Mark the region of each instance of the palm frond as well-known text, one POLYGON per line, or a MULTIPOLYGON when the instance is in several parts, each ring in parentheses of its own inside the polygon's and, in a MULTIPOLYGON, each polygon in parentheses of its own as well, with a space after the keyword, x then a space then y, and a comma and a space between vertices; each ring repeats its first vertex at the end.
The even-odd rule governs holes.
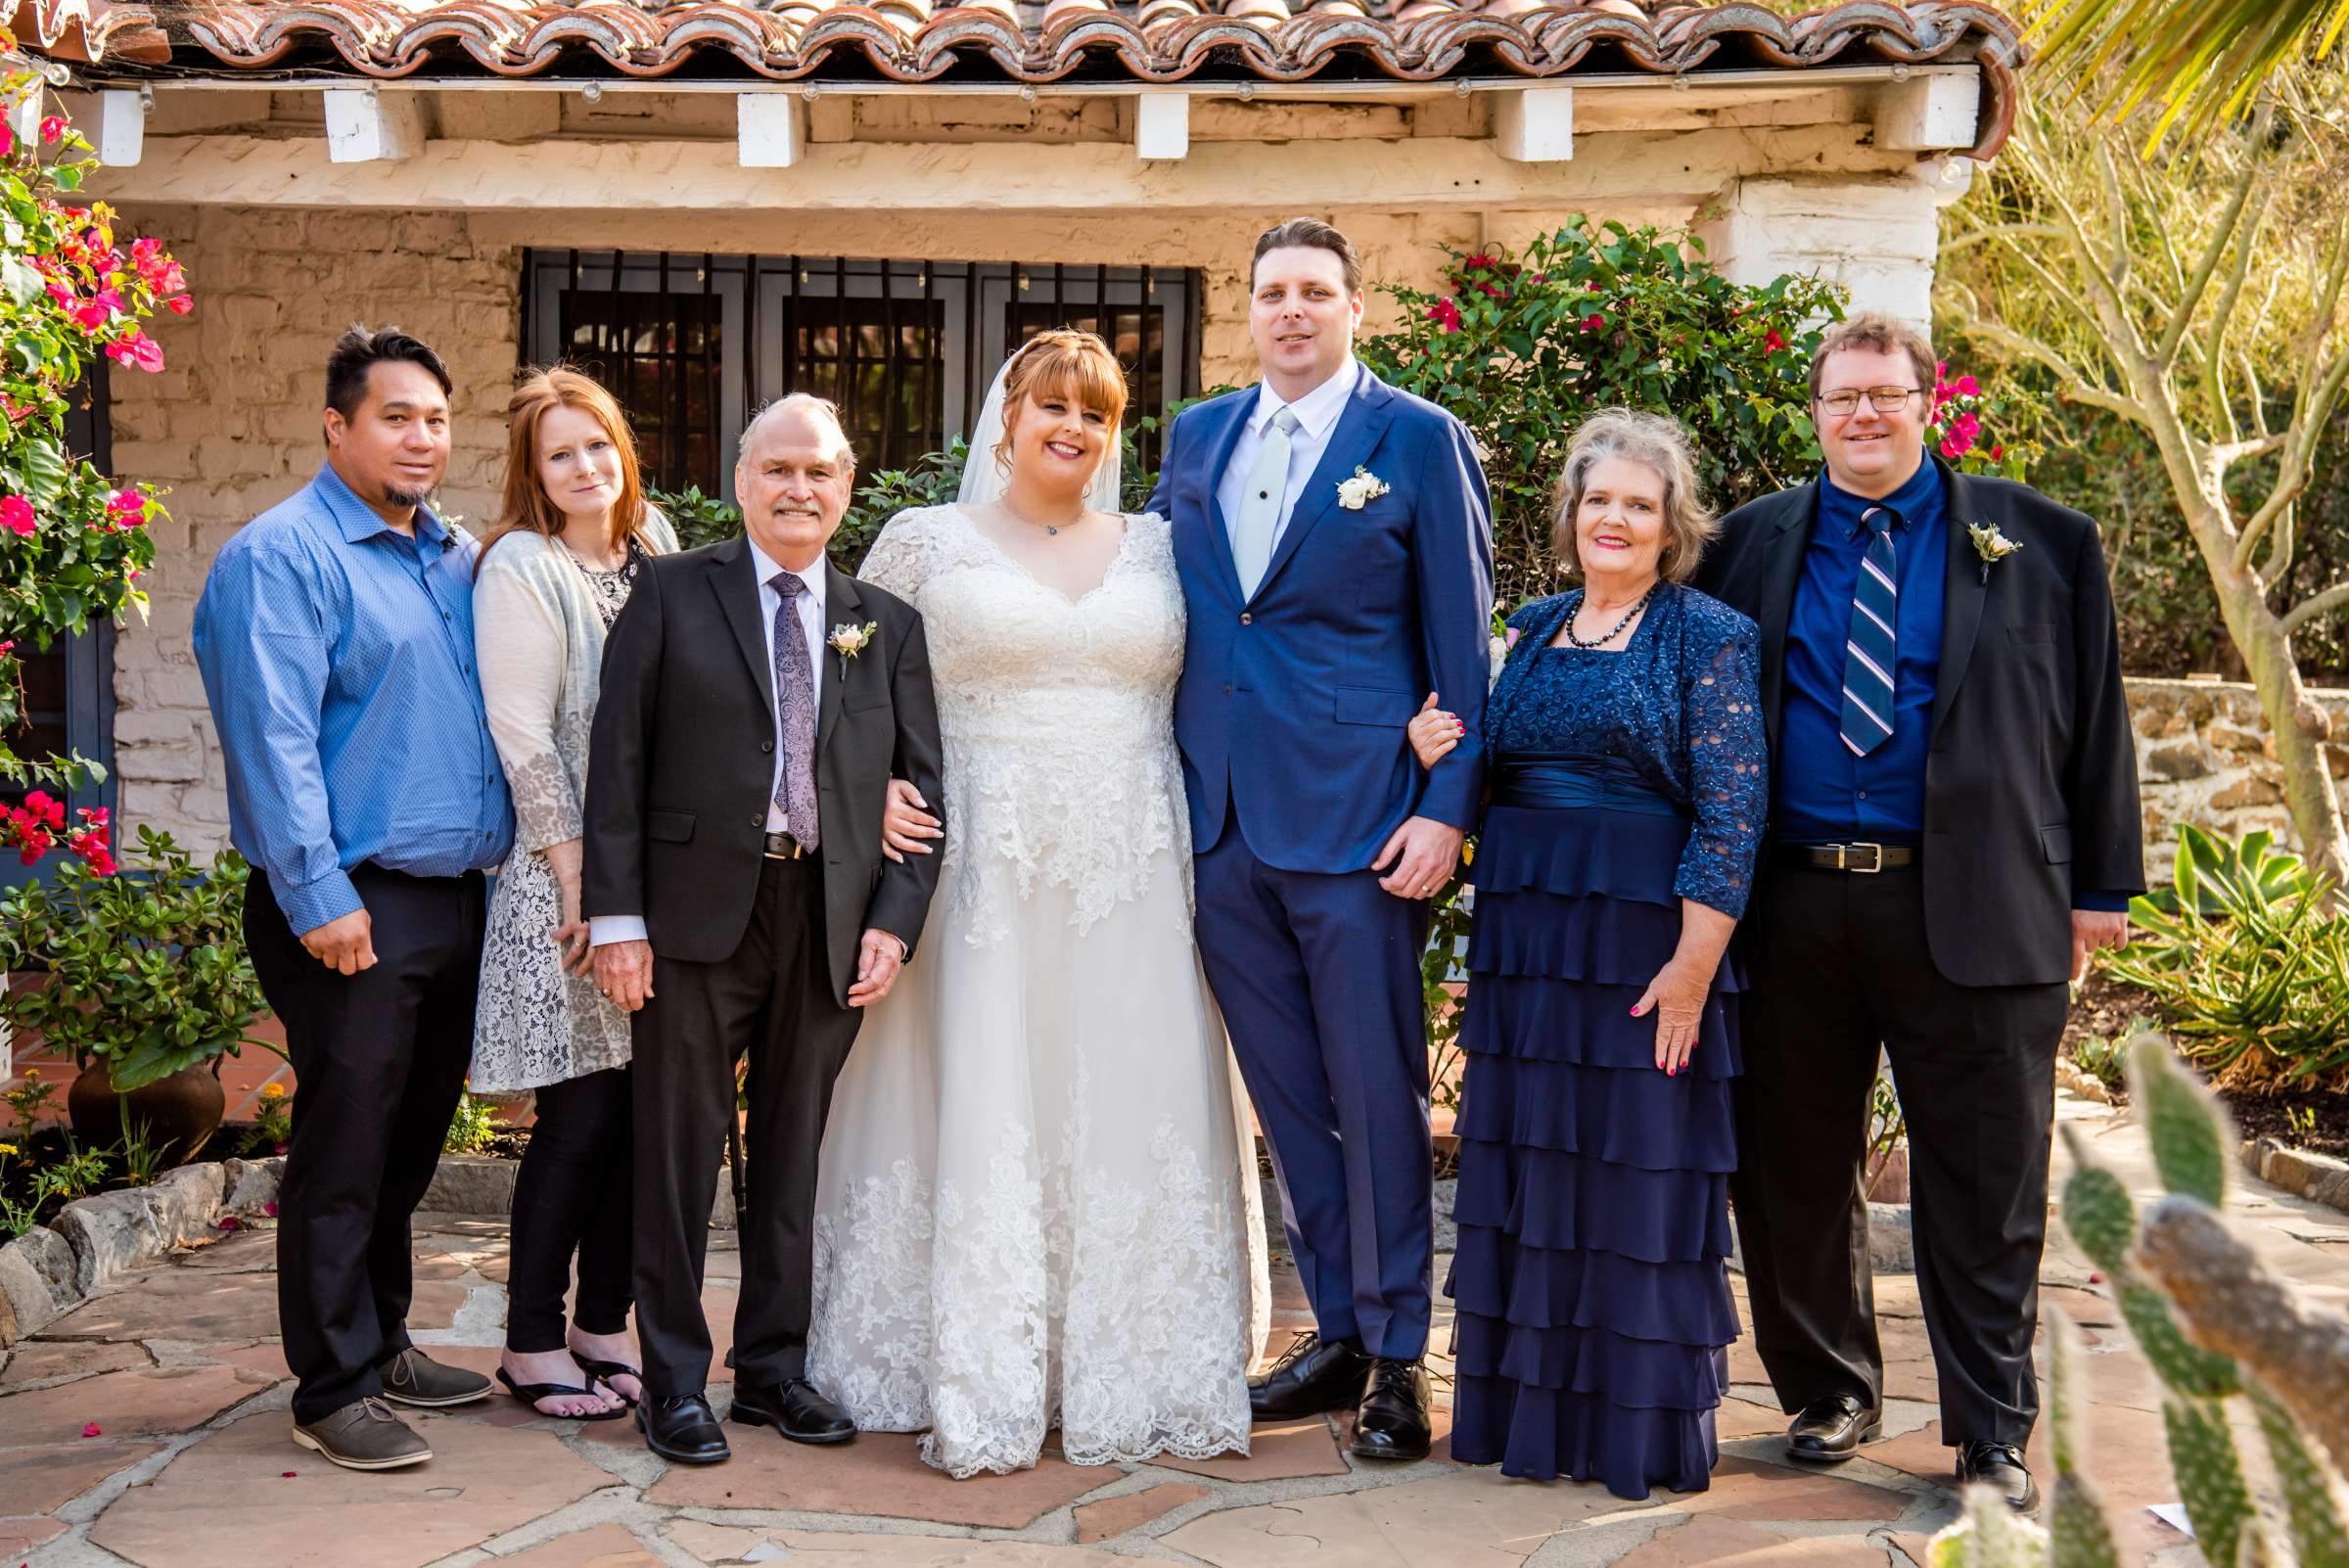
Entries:
POLYGON ((2040 0, 2031 26, 2043 68, 2072 77, 2082 90, 2101 90, 2100 111, 2122 115, 2152 100, 2163 108, 2151 135, 2156 143, 2174 127, 2192 135, 2242 114, 2261 85, 2286 65, 2328 57, 2349 25, 2349 0, 2040 0))

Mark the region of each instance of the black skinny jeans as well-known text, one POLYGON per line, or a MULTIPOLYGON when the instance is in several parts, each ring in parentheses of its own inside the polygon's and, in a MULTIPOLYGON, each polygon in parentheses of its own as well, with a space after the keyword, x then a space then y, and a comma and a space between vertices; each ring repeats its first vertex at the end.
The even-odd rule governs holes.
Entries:
POLYGON ((632 1090, 629 1068, 620 1066, 536 1089, 535 1118, 516 1183, 512 1217, 507 1349, 519 1355, 566 1349, 564 1301, 576 1252, 578 1289, 572 1319, 583 1334, 616 1334, 625 1329, 631 1299, 632 1090))

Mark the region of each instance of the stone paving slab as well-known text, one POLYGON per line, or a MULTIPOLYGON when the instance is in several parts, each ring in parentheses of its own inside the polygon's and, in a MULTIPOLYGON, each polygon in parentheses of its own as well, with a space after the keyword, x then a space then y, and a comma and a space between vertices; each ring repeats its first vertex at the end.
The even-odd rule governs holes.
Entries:
POLYGON ((11 1397, 5 1407, 5 1442, 29 1446, 41 1443, 69 1444, 83 1440, 85 1425, 95 1424, 110 1438, 160 1437, 188 1432, 272 1386, 274 1377, 233 1366, 213 1365, 118 1371, 11 1397))
POLYGON ((342 1470, 314 1453, 291 1446, 284 1412, 250 1414, 177 1455, 151 1483, 131 1489, 108 1507, 89 1532, 91 1542, 144 1568, 254 1568, 254 1525, 266 1519, 272 1568, 416 1568, 538 1519, 613 1483, 611 1477, 570 1452, 554 1434, 536 1431, 507 1431, 418 1411, 405 1416, 433 1447, 434 1459, 409 1469, 370 1474, 342 1470))
POLYGON ((501 1568, 667 1568, 649 1547, 620 1525, 604 1525, 568 1535, 535 1547, 495 1559, 501 1568))
MULTIPOLYGON (((0 1448, 0 1497, 9 1508, 31 1514, 52 1514, 101 1482, 161 1451, 157 1444, 78 1439, 53 1448, 0 1448)), ((6 1416, 6 1407, 0 1407, 0 1419, 6 1416)))
POLYGON ((920 1461, 917 1437, 910 1434, 863 1433, 846 1446, 818 1448, 793 1444, 767 1429, 728 1425, 727 1431, 734 1458, 719 1466, 674 1466, 646 1494, 647 1501, 692 1508, 747 1508, 877 1516, 1016 1530, 1121 1478, 1123 1471, 1110 1467, 1079 1467, 1047 1454, 1031 1469, 960 1483, 920 1461))

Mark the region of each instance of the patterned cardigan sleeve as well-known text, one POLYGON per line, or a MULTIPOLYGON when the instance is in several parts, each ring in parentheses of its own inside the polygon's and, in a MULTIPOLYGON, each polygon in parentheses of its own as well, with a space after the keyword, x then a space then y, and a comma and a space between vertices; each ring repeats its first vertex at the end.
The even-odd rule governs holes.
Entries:
POLYGON ((582 807, 563 758, 558 733, 558 715, 570 655, 567 620, 557 593, 544 569, 550 563, 513 538, 484 557, 475 590, 474 614, 478 669, 490 729, 512 792, 522 851, 535 853, 582 835, 582 807))

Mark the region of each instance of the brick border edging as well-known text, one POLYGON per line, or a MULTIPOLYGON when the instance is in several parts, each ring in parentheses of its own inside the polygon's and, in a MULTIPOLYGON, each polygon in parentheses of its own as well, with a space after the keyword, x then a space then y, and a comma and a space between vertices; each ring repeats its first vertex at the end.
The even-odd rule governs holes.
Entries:
POLYGON ((0 1349, 29 1338, 84 1303, 92 1293, 128 1269, 215 1231, 222 1215, 256 1209, 275 1199, 284 1160, 276 1159, 207 1162, 172 1170, 148 1186, 95 1195, 72 1202, 48 1225, 35 1226, 0 1248, 0 1349))
POLYGON ((2301 1149, 2269 1135, 2245 1140, 2240 1148, 2240 1160, 2251 1175, 2284 1191, 2349 1214, 2349 1161, 2301 1149))

